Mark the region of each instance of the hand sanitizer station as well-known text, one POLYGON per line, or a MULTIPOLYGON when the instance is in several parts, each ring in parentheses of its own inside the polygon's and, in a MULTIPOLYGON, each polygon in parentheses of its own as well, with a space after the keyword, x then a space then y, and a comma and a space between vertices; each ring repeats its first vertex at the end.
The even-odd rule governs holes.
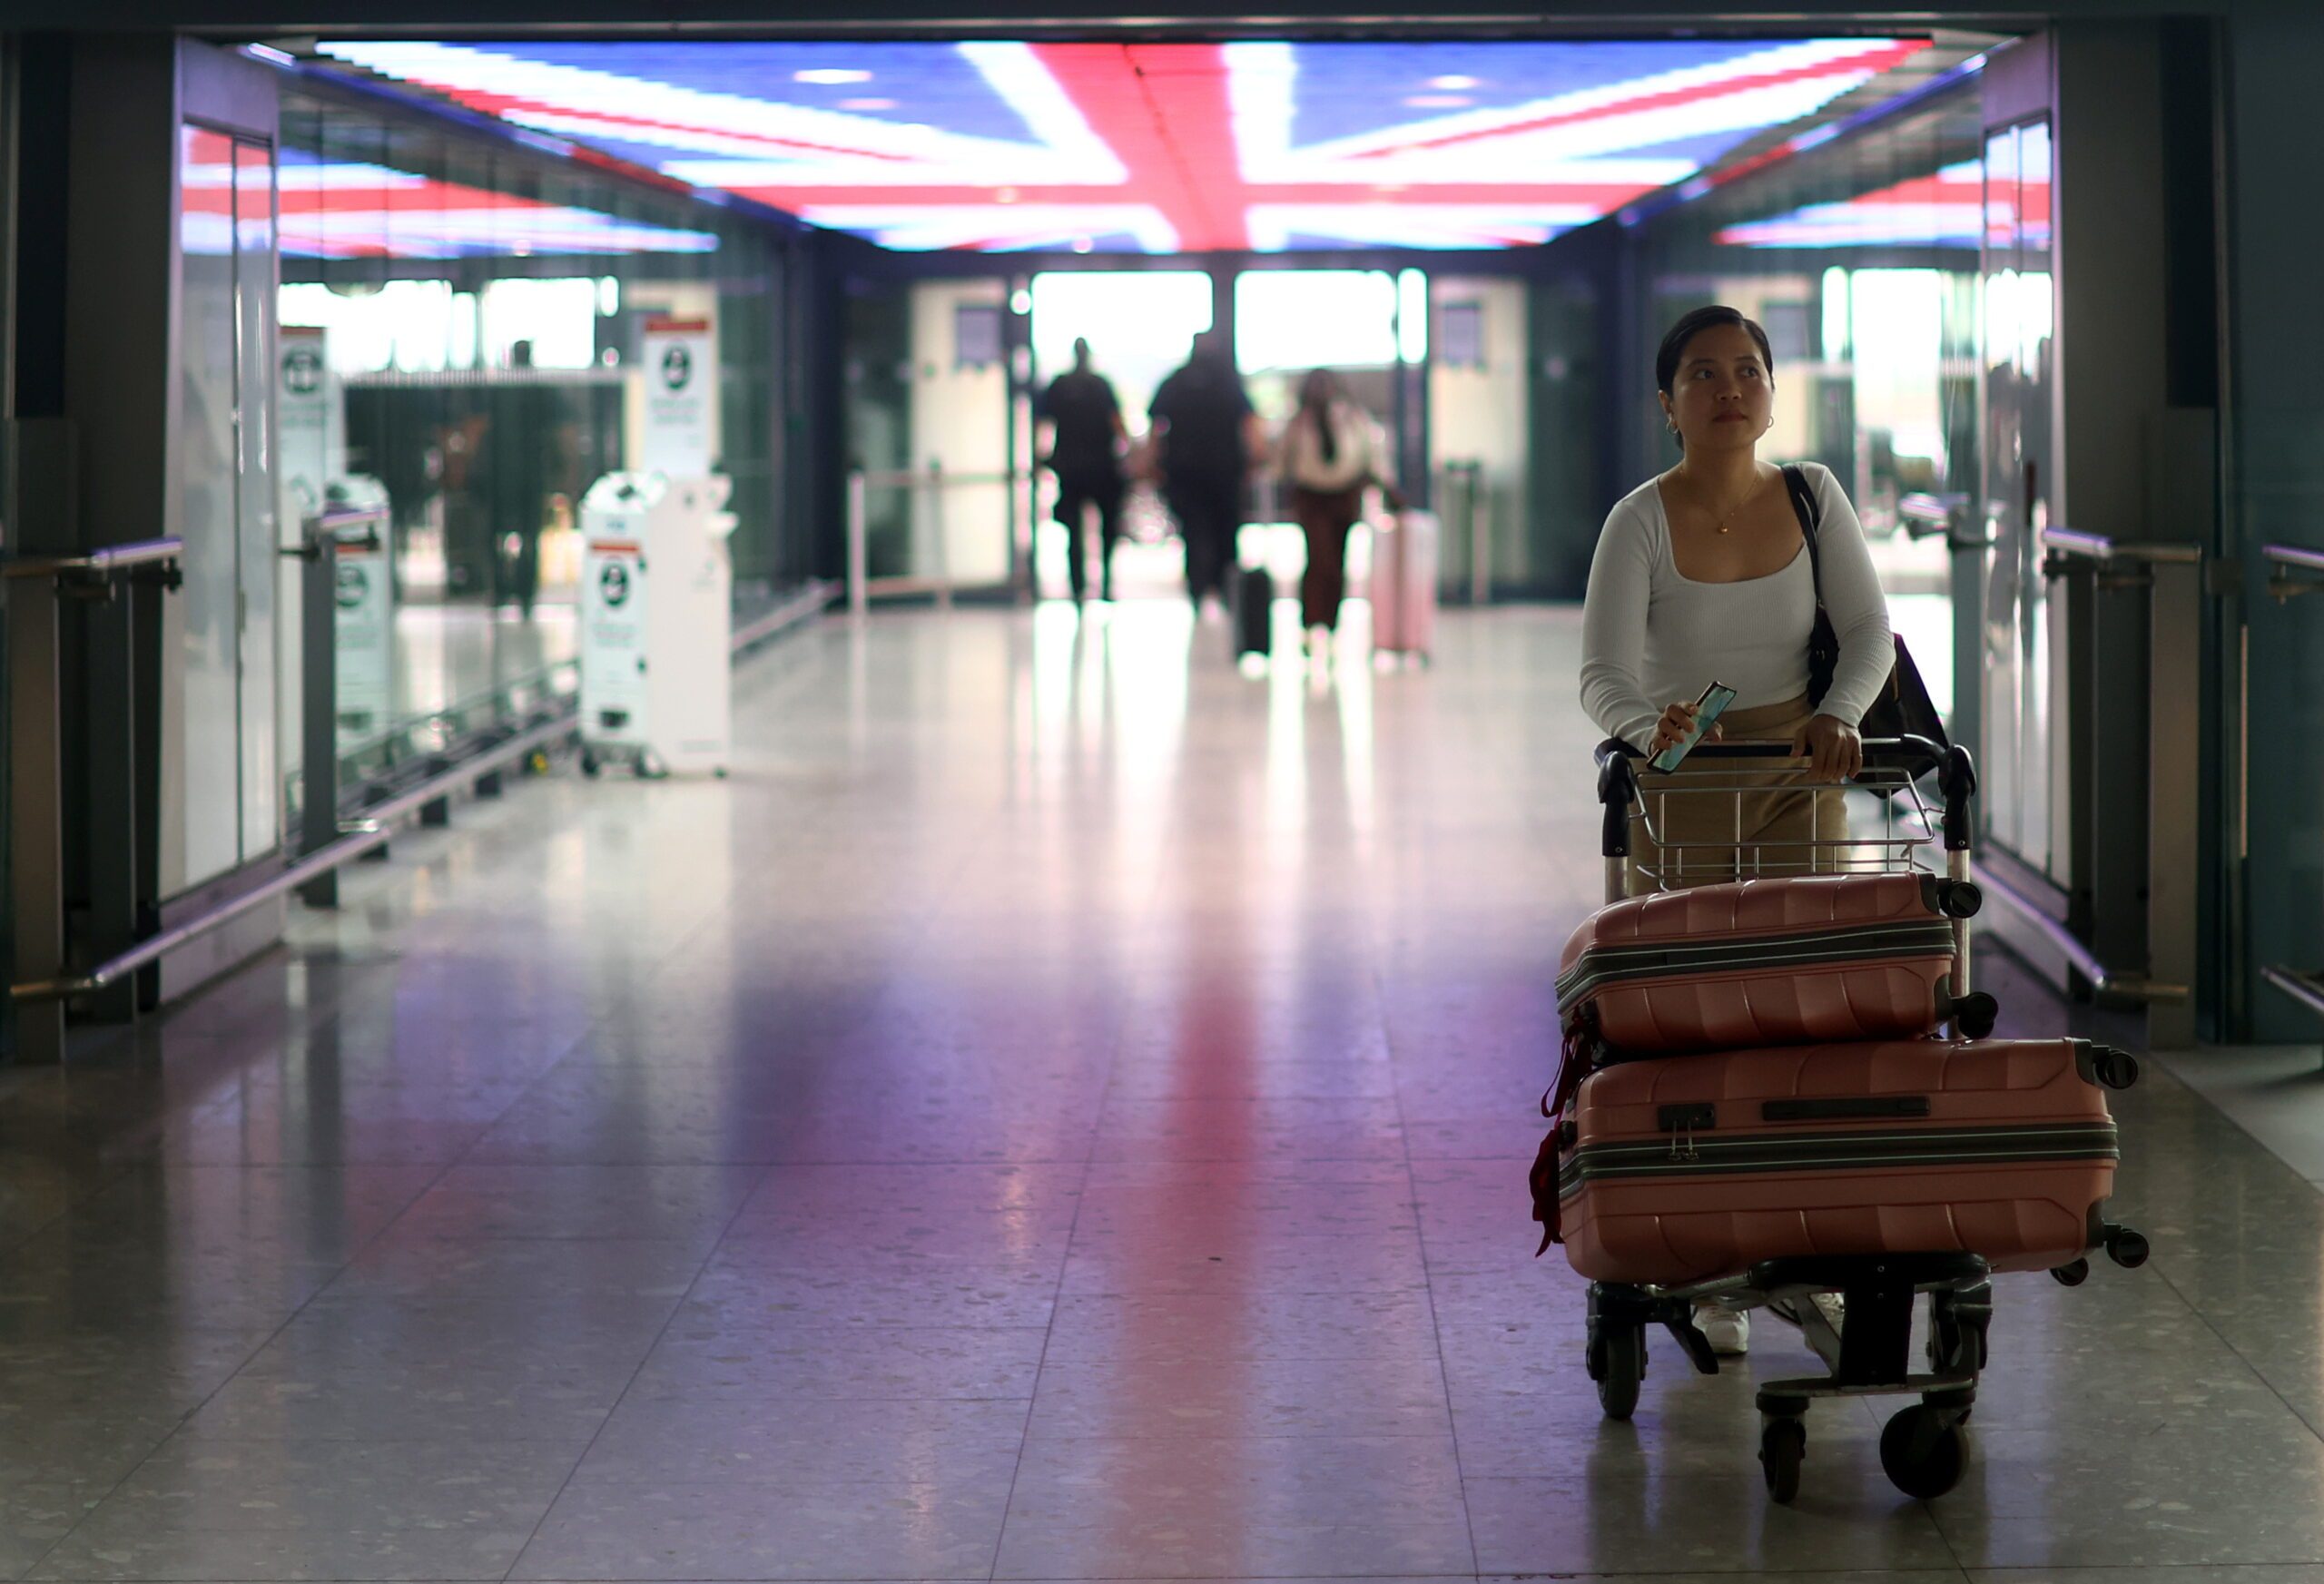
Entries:
POLYGON ((583 770, 595 775, 607 760, 626 760, 643 775, 725 770, 729 753, 732 576, 727 540, 736 519, 723 509, 732 484, 721 475, 671 479, 658 473, 615 473, 593 484, 583 501, 585 551, 581 595, 581 729, 583 770))

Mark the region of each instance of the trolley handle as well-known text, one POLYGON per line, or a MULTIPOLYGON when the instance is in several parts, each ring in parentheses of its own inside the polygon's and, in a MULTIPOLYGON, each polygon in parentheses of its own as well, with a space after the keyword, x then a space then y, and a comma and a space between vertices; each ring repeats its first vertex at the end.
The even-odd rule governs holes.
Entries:
MULTIPOLYGON (((1973 802, 1977 782, 1971 754, 1959 744, 1940 744, 1919 735, 1866 740, 1863 743, 1865 768, 1891 770, 1909 776, 1934 762, 1942 802, 1943 844, 1947 851, 1969 852, 1973 840, 1973 802)), ((1630 851, 1630 810, 1639 798, 1639 765, 1647 756, 1620 738, 1608 738, 1593 752, 1599 772, 1599 798, 1604 809, 1600 849, 1606 858, 1627 857, 1630 851)), ((1795 760, 1787 743, 1769 742, 1699 744, 1689 753, 1689 760, 1795 760)))

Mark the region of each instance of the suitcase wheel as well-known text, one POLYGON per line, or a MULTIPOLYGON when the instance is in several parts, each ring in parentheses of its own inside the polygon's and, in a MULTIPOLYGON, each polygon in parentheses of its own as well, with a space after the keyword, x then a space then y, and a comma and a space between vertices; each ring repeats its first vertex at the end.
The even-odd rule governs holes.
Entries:
POLYGON ((1644 1331, 1641 1324, 1603 1322, 1590 1347, 1589 1362, 1605 1417, 1620 1422, 1630 1419, 1637 1405, 1646 1363, 1644 1331))
POLYGON ((1799 1489, 1807 1440, 1804 1422, 1795 1416, 1770 1417, 1764 1425, 1759 1457, 1769 1498, 1778 1503, 1788 1503, 1796 1498, 1799 1489))
POLYGON ((2050 1274, 2063 1285, 2070 1287, 2078 1286, 2087 1281, 2090 1274, 2090 1266, 2087 1258, 2078 1258, 2067 1264, 2053 1269, 2050 1274))
POLYGON ((2131 1227, 2110 1224, 2105 1228, 2104 1247, 2109 1258, 2124 1269, 2137 1269, 2147 1262, 2151 1252, 2148 1238, 2131 1227))
POLYGON ((1890 1419, 1881 1436, 1880 1453, 1883 1469, 1896 1488, 1917 1500, 1931 1500, 1953 1491, 1965 1472, 1970 1454, 1969 1433, 1957 1416, 1925 1402, 1906 1407, 1890 1419))
POLYGON ((1963 1037, 1973 1039, 1982 1039, 1991 1037, 1997 1023, 1999 1008, 1997 999, 1987 992, 1973 991, 1951 1002, 1951 1014, 1956 1028, 1963 1037))

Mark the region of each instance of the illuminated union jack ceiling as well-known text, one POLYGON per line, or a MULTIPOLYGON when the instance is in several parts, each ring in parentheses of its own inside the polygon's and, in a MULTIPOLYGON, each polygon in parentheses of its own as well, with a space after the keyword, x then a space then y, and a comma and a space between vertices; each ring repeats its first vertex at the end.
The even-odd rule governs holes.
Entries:
POLYGON ((325 43, 324 53, 528 128, 573 139, 698 186, 722 188, 896 249, 1064 249, 1151 252, 1348 247, 1482 248, 1537 243, 1702 170, 1753 134, 1802 119, 1925 47, 1920 38, 1393 44, 555 44, 325 43))

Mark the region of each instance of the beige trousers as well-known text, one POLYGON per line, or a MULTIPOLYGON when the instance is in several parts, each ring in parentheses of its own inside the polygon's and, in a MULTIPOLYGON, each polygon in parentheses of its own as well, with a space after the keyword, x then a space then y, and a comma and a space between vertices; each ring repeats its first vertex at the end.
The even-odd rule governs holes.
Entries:
MULTIPOLYGON (((1848 834, 1844 793, 1837 788, 1813 789, 1799 786, 1808 773, 1803 769, 1749 771, 1748 762, 1690 755, 1675 772, 1639 772, 1640 813, 1633 813, 1626 887, 1630 896, 1738 879, 1835 871, 1846 867, 1846 848, 1805 846, 1811 841, 1844 841, 1848 834), (1682 791, 1690 780, 1737 791, 1682 791)), ((1813 713, 1805 696, 1771 705, 1728 712, 1719 722, 1726 743, 1760 741, 1788 742, 1813 713)))

